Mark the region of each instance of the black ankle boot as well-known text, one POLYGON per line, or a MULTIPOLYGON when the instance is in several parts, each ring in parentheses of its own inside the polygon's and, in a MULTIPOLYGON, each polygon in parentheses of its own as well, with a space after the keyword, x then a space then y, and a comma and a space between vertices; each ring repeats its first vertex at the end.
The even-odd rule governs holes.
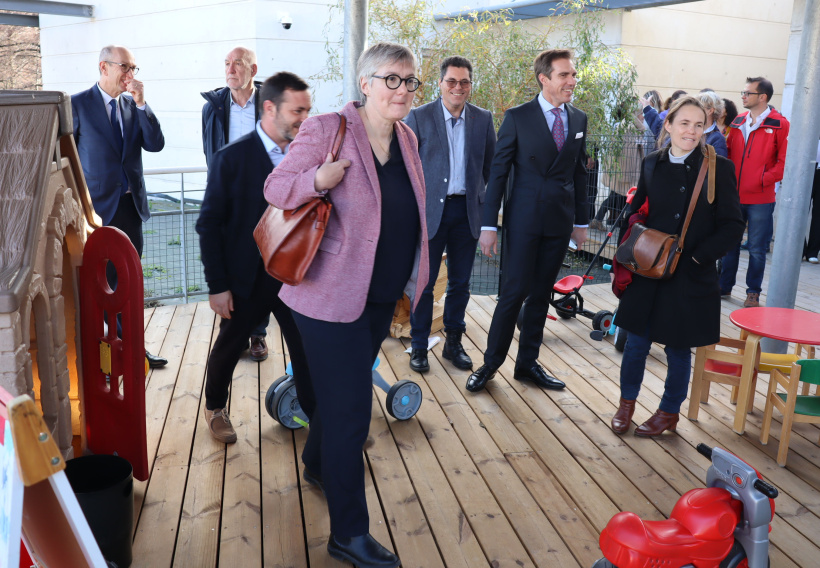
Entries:
POLYGON ((369 534, 348 538, 338 538, 331 534, 329 538, 327 549, 330 556, 338 560, 351 562, 358 568, 397 568, 400 564, 398 557, 380 544, 369 534))
POLYGON ((458 368, 462 370, 471 370, 473 366, 472 360, 466 353, 461 343, 462 333, 461 331, 446 332, 445 345, 442 354, 444 358, 449 360, 458 368))

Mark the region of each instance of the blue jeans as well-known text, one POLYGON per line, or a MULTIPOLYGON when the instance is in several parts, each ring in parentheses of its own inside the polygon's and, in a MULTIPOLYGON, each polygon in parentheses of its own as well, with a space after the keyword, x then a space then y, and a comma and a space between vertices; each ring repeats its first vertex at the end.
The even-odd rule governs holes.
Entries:
POLYGON ((464 319, 466 307, 470 297, 469 285, 478 241, 472 236, 467 215, 466 197, 453 197, 446 199, 440 224, 434 237, 428 241, 430 264, 429 280, 416 308, 411 315, 411 346, 415 349, 427 349, 429 335, 431 331, 433 307, 433 291, 440 268, 442 255, 446 247, 447 255, 448 286, 444 306, 443 321, 445 332, 459 331, 463 332, 467 329, 464 319))
MULTIPOLYGON (((773 232, 773 215, 775 203, 768 204, 740 204, 741 210, 744 222, 748 222, 748 240, 749 262, 746 277, 747 293, 761 293, 765 268, 766 256, 773 232)), ((736 281, 740 249, 740 241, 723 257, 720 278, 720 289, 722 294, 730 293, 736 281)))
MULTIPOLYGON (((662 411, 675 414, 679 413, 681 405, 687 396, 691 365, 691 350, 687 348, 677 348, 665 346, 664 350, 667 356, 667 362, 668 368, 663 395, 659 407, 662 411)), ((622 359, 620 377, 621 397, 627 400, 636 400, 640 390, 644 375, 646 362, 652 343, 648 337, 629 332, 622 359)))

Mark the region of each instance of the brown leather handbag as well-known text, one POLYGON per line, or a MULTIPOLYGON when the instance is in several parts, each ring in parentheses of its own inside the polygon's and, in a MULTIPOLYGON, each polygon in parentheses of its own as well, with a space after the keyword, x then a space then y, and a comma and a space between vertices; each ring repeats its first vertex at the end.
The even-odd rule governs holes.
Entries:
MULTIPOLYGON (((333 207, 327 195, 316 198, 292 210, 283 210, 270 205, 255 228, 254 236, 268 274, 288 285, 295 286, 301 283, 317 252, 328 222, 333 207)), ((340 119, 340 125, 331 148, 333 161, 337 160, 346 132, 346 118, 338 112, 340 119)))
MULTIPOLYGON (((707 145, 708 158, 703 160, 680 235, 672 235, 647 227, 640 223, 633 223, 629 237, 616 250, 616 261, 631 272, 652 279, 669 279, 674 273, 684 246, 684 239, 708 170, 714 171, 715 163, 714 149, 707 145)), ((714 198, 714 176, 710 171, 708 195, 710 204, 714 198)))

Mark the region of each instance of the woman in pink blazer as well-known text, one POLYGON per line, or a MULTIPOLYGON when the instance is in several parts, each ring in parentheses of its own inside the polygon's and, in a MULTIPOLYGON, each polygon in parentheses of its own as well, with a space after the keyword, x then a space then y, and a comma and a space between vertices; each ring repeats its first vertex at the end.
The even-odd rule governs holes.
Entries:
POLYGON ((340 124, 336 113, 306 119, 281 164, 268 176, 264 193, 271 205, 290 210, 326 192, 334 206, 320 249, 300 286, 283 286, 279 297, 293 310, 307 356, 317 404, 302 457, 305 480, 320 487, 327 497, 331 526, 328 551, 332 557, 363 567, 399 567, 399 559, 370 536, 362 454, 369 428, 372 399, 372 365, 389 330, 396 303, 406 291, 414 308, 427 282, 429 265, 426 232, 424 180, 415 135, 401 120, 408 114, 419 82, 414 75, 417 64, 411 50, 397 44, 377 43, 361 54, 357 67, 363 102, 349 102, 342 111, 347 120, 347 133, 337 162, 330 162, 329 151, 340 124))

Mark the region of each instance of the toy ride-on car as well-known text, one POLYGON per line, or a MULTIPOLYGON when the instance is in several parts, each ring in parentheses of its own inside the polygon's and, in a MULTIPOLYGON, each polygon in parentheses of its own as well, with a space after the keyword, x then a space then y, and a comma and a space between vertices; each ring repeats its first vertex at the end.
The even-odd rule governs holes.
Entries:
POLYGON ((599 544, 604 555, 592 568, 644 568, 652 566, 674 568, 767 568, 769 564, 769 531, 775 508, 774 499, 778 494, 778 490, 762 479, 757 471, 736 456, 722 449, 699 444, 696 449, 713 462, 707 471, 707 487, 688 491, 676 503, 668 520, 644 521, 633 513, 623 512, 615 515, 600 534, 599 544))

